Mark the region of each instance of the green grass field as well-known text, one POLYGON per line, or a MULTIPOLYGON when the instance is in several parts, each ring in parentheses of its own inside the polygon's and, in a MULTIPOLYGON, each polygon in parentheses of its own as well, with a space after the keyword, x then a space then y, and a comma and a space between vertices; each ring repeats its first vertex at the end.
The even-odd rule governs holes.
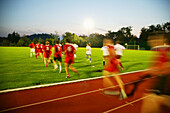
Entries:
MULTIPOLYGON (((45 67, 43 61, 42 61, 39 56, 36 60, 35 57, 31 58, 29 57, 30 53, 30 48, 26 47, 0 47, 0 90, 10 89, 15 88, 19 88, 28 86, 32 86, 42 84, 54 83, 58 82, 74 80, 79 79, 89 78, 93 77, 102 76, 102 72, 101 72, 103 68, 102 63, 102 53, 99 48, 92 48, 92 65, 91 65, 86 61, 85 52, 85 48, 78 48, 77 55, 77 59, 76 59, 74 64, 73 65, 79 72, 80 73, 80 77, 76 76, 75 72, 70 71, 70 77, 72 78, 64 78, 66 77, 64 65, 64 57, 62 60, 62 65, 63 65, 62 69, 62 73, 59 74, 58 71, 53 70, 54 66, 51 63, 49 67, 45 67), (94 67, 91 66, 96 66, 94 67)), ((124 55, 122 58, 122 63, 125 69, 123 72, 127 72, 145 69, 149 66, 149 58, 151 54, 151 51, 128 50, 127 50, 124 51, 124 55)), ((52 57, 53 59, 53 54, 52 57)))

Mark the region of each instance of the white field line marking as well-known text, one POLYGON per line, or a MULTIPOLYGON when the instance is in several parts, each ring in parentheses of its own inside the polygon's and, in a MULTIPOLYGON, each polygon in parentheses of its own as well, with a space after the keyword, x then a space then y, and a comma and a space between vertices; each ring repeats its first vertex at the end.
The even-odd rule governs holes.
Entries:
MULTIPOLYGON (((97 92, 112 88, 115 88, 119 86, 117 85, 113 86, 112 86, 105 88, 99 89, 91 91, 89 91, 77 94, 67 96, 54 99, 43 101, 35 103, 25 105, 11 108, 3 110, 0 111, 0 113, 3 112, 5 112, 18 109, 32 106, 43 104, 56 101, 66 99, 75 97, 84 95, 97 92)), ((123 84, 126 85, 131 84, 135 82, 140 81, 138 80, 136 81, 135 81, 123 84)), ((147 78, 145 79, 149 79, 151 78, 147 78)))
MULTIPOLYGON (((103 76, 98 76, 100 77, 95 77, 91 78, 83 79, 76 80, 63 82, 56 83, 41 85, 34 86, 19 88, 4 90, 0 91, 0 95, 2 93, 5 93, 17 91, 25 90, 39 88, 46 87, 59 85, 66 84, 79 82, 91 80, 94 80, 103 78, 103 76)), ((146 71, 149 69, 144 69, 146 70, 141 70, 129 72, 118 74, 120 75, 133 74, 134 73, 146 71)), ((110 76, 115 76, 113 75, 112 75, 110 76)))
POLYGON ((128 105, 132 105, 131 104, 139 101, 149 97, 150 95, 146 96, 145 96, 136 100, 130 102, 126 104, 124 104, 120 106, 114 108, 104 112, 102 113, 108 113, 116 110, 126 106, 128 105))

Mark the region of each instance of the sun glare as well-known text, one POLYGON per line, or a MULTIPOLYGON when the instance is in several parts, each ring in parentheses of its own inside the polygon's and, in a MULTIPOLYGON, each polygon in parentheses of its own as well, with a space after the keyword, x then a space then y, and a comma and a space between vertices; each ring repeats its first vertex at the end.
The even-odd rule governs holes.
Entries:
POLYGON ((84 24, 85 28, 89 29, 93 29, 94 27, 94 23, 92 19, 88 18, 89 19, 85 19, 84 24))

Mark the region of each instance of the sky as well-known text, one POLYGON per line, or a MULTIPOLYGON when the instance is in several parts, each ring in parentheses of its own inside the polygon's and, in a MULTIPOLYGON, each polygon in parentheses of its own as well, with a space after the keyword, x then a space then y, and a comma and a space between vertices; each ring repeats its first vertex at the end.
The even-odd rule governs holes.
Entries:
POLYGON ((170 0, 0 0, 0 36, 6 36, 14 31, 19 33, 21 36, 25 34, 26 35, 42 33, 53 33, 57 32, 61 35, 65 33, 65 32, 69 32, 74 33, 80 35, 84 34, 87 35, 91 33, 98 33, 105 34, 109 30, 117 32, 121 27, 125 27, 132 26, 132 33, 137 36, 139 36, 142 27, 148 27, 149 25, 153 25, 162 24, 170 21, 170 12, 169 14, 170 9, 169 4, 170 6, 170 0), (88 28, 84 26, 84 22, 88 19, 92 20, 93 28, 88 28))

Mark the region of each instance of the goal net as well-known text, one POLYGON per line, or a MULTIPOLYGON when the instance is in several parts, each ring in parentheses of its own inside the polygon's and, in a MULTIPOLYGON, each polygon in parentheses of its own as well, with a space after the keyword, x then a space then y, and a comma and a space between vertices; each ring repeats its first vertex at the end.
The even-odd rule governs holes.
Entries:
POLYGON ((139 50, 140 46, 138 45, 126 45, 126 49, 130 49, 139 50))

